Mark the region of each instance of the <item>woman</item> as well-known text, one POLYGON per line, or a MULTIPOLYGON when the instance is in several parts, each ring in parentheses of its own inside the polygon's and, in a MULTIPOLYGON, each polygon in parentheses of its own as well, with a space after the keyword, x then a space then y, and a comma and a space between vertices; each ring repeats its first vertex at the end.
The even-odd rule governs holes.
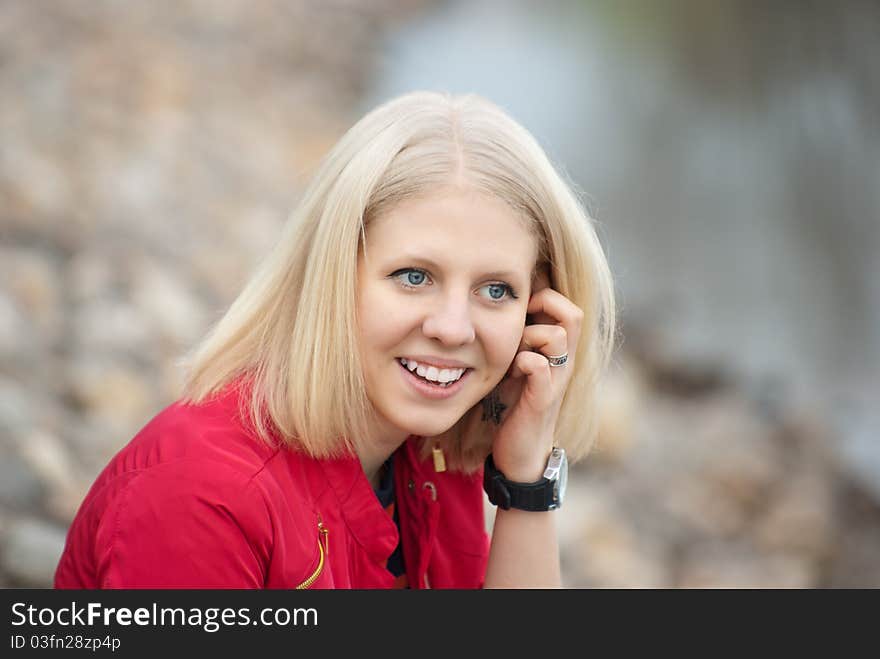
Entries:
POLYGON ((613 349, 614 307, 611 274, 589 218, 531 135, 494 105, 477 96, 418 92, 396 98, 370 112, 348 131, 322 163, 273 252, 191 358, 184 397, 157 415, 107 466, 89 492, 70 529, 55 581, 57 588, 212 588, 549 587, 561 585, 554 516, 564 497, 565 461, 584 457, 596 434, 596 385, 613 349), (483 519, 484 490, 498 507, 490 543, 483 519))

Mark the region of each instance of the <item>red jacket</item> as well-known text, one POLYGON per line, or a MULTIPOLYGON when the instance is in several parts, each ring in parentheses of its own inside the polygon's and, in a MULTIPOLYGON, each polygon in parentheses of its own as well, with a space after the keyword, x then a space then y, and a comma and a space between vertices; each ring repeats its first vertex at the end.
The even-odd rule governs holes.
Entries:
MULTIPOLYGON (((356 457, 319 461, 288 449, 270 447, 250 433, 238 418, 238 397, 234 387, 221 396, 197 406, 175 403, 158 414, 115 456, 93 484, 68 531, 66 545, 55 574, 55 588, 385 588, 393 586, 394 576, 385 567, 398 541, 398 529, 379 502, 356 457)), ((481 588, 490 544, 484 525, 481 474, 435 473, 431 463, 418 461, 416 437, 412 435, 398 451, 394 461, 395 492, 408 582, 412 588, 481 588)))

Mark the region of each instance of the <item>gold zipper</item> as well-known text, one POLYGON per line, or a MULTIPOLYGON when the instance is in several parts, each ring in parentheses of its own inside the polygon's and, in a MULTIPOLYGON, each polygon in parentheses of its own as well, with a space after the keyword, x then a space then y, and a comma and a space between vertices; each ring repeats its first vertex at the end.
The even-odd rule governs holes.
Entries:
POLYGON ((329 555, 329 549, 328 540, 329 530, 324 526, 320 515, 318 515, 318 529, 320 535, 318 539, 319 558, 317 567, 313 573, 304 581, 294 589, 308 589, 318 578, 322 572, 325 561, 325 557, 329 555))

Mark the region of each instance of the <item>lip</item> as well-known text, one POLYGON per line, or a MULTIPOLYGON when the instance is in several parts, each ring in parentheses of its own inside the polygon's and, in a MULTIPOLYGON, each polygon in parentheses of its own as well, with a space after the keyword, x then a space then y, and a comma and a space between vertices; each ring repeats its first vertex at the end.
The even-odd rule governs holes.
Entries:
POLYGON ((433 366, 439 369, 446 368, 462 368, 466 369, 471 368, 469 365, 459 361, 439 358, 425 355, 403 355, 397 359, 403 358, 408 360, 412 359, 422 365, 427 366, 433 366))
POLYGON ((427 398, 439 400, 449 398, 459 392, 463 387, 463 383, 469 376, 473 369, 468 368, 464 373, 454 384, 444 387, 429 384, 414 374, 401 363, 399 359, 394 360, 398 365, 406 382, 410 385, 419 393, 427 398))

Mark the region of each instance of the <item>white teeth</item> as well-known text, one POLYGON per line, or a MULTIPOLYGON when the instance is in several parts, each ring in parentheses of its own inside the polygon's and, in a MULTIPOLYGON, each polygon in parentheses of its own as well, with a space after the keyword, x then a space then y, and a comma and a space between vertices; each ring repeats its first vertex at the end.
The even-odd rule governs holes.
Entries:
POLYGON ((466 369, 438 369, 432 366, 428 367, 420 364, 412 360, 401 358, 401 363, 409 370, 426 379, 441 383, 450 383, 459 379, 463 374, 466 369))
MULTIPOLYGON (((438 372, 437 379, 441 381, 446 382, 458 379, 459 375, 457 371, 452 369, 443 369, 438 372)), ((429 378, 431 374, 429 371, 429 378)))

